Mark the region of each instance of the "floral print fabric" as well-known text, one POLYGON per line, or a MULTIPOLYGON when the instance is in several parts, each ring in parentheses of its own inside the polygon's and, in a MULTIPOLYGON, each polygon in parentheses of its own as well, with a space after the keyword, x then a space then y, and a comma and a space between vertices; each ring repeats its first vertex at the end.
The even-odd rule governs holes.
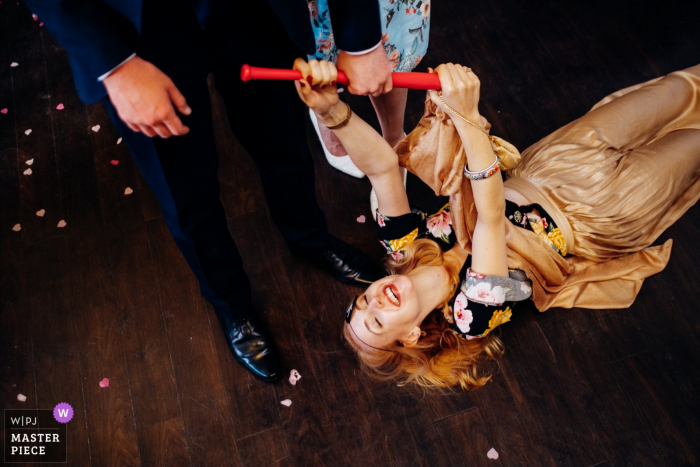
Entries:
MULTIPOLYGON (((482 275, 470 270, 471 258, 469 256, 460 273, 461 285, 450 302, 449 312, 445 317, 455 332, 465 339, 471 339, 488 335, 494 328, 509 321, 512 316, 512 310, 516 303, 530 298, 532 294, 532 285, 524 272, 519 270, 511 270, 508 277, 482 275)), ((456 237, 453 230, 449 203, 430 217, 423 212, 415 210, 411 213, 395 217, 389 217, 377 212, 377 232, 379 241, 396 262, 404 258, 402 250, 418 238, 426 238, 435 241, 444 252, 450 249, 456 244, 456 237)))
MULTIPOLYGON (((394 217, 389 217, 377 212, 377 232, 379 241, 390 255, 399 252, 418 238, 428 238, 436 241, 445 252, 456 244, 456 238, 453 230, 449 204, 445 204, 436 214, 429 216, 421 211, 417 210, 405 215, 394 217)), ((395 259, 400 256, 396 254, 395 259)))
POLYGON ((562 256, 566 256, 568 252, 566 242, 560 230, 542 207, 538 204, 519 206, 516 203, 506 200, 506 215, 510 222, 533 232, 536 234, 555 251, 562 256))
MULTIPOLYGON (((425 55, 427 50, 430 24, 430 0, 379 0, 380 17, 382 29, 382 43, 392 67, 392 71, 408 72, 414 69, 425 55)), ((335 44, 327 0, 308 0, 311 22, 316 42, 316 51, 315 55, 309 55, 309 59, 336 61, 339 51, 335 44)))

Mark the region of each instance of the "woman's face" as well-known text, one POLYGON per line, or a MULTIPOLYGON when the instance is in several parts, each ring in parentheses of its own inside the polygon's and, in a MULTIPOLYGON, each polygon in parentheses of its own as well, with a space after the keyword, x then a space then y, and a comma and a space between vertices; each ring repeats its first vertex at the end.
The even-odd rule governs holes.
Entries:
POLYGON ((416 293, 412 280, 406 275, 391 275, 375 282, 361 295, 356 299, 354 312, 349 323, 352 329, 350 333, 357 344, 362 347, 371 346, 383 349, 397 341, 403 341, 419 324, 421 305, 416 293))

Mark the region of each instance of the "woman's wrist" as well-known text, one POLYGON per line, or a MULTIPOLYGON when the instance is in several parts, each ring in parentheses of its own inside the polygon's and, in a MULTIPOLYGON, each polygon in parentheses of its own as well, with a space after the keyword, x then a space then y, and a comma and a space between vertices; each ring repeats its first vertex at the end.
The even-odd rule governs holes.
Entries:
POLYGON ((331 126, 335 125, 340 122, 346 117, 348 110, 347 105, 343 101, 339 101, 335 105, 331 106, 327 111, 322 114, 316 116, 327 126, 331 126))

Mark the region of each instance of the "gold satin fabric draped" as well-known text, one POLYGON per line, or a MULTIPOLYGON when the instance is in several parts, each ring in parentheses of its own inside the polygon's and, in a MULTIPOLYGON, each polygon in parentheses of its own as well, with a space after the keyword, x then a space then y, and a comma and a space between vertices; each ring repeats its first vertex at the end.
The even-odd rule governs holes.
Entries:
MULTIPOLYGON (((506 185, 518 191, 531 202, 541 204, 559 226, 572 257, 562 258, 533 233, 506 223, 509 267, 524 270, 533 282, 533 301, 541 312, 551 307, 624 308, 632 304, 645 278, 663 270, 669 260, 672 241, 656 247, 647 247, 700 198, 700 70, 698 66, 613 93, 596 104, 590 112, 546 137, 523 152, 520 164, 508 173, 506 185)), ((477 219, 470 182, 462 174, 466 155, 452 122, 427 98, 424 115, 417 128, 395 147, 401 164, 422 179, 438 194, 450 197, 453 225, 460 245, 471 252, 471 236, 477 219)))

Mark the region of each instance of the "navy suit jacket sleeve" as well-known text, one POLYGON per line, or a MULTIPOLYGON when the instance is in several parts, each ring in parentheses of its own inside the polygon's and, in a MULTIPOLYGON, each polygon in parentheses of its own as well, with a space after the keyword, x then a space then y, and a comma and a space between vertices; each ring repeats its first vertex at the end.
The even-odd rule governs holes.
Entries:
POLYGON ((373 47, 379 43, 382 35, 378 0, 328 0, 329 8, 335 42, 338 48, 350 52, 356 52, 366 50, 373 47))
POLYGON ((101 0, 25 0, 34 13, 38 16, 58 41, 68 51, 77 88, 82 99, 89 103, 99 100, 107 94, 103 85, 97 81, 98 77, 110 71, 135 52, 138 34, 134 25, 130 21, 101 0))

